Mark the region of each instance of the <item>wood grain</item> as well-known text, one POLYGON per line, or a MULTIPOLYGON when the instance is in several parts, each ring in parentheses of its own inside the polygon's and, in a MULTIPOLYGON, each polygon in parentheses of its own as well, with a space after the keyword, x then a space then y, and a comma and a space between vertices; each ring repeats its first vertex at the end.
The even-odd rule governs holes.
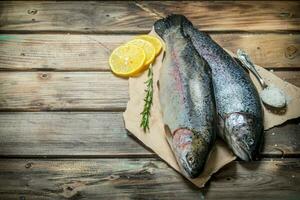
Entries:
POLYGON ((171 13, 180 13, 186 15, 201 30, 209 32, 214 39, 225 48, 235 52, 238 47, 248 52, 256 64, 275 70, 276 75, 300 87, 299 54, 300 44, 300 1, 215 1, 193 2, 135 2, 102 2, 90 1, 86 2, 20 1, 5 2, 0 1, 0 163, 0 199, 160 199, 298 199, 300 195, 300 135, 300 119, 296 119, 265 132, 263 145, 259 157, 268 157, 273 159, 247 163, 235 161, 226 166, 212 178, 205 188, 199 190, 127 134, 123 124, 122 113, 128 100, 128 81, 111 75, 107 61, 111 50, 128 40, 136 34, 149 32, 154 22, 158 19, 171 13), (61 111, 59 112, 27 112, 29 111, 61 111))
POLYGON ((109 72, 76 72, 17 72, 4 72, 0 74, 0 110, 11 110, 20 111, 24 110, 29 111, 54 110, 117 110, 124 109, 128 100, 128 85, 127 81, 116 77, 109 72))
POLYGON ((34 1, 32 2, 28 1, 24 2, 15 1, 13 2, 1 2, 0 7, 0 30, 8 32, 32 32, 36 31, 43 32, 95 32, 100 33, 123 32, 145 32, 149 31, 156 20, 171 13, 178 13, 186 15, 199 28, 206 31, 279 31, 299 31, 300 20, 299 12, 300 3, 296 1, 285 2, 275 1, 261 1, 257 2, 247 1, 220 1, 188 2, 184 1, 175 3, 167 1, 163 2, 102 2, 90 1, 83 3, 75 1, 71 3, 67 2, 52 2, 46 1, 38 2, 34 1))
MULTIPOLYGON (((0 110, 5 111, 44 111, 48 110, 55 111, 81 111, 120 110, 124 110, 128 100, 128 82, 124 79, 118 78, 109 72, 0 72, 0 110)), ((290 72, 283 72, 285 80, 294 84, 300 87, 300 71, 294 71, 290 72)), ((281 76, 282 72, 277 75, 281 76)))
POLYGON ((288 71, 282 71, 278 70, 280 71, 274 71, 275 74, 279 77, 286 81, 295 85, 298 87, 300 87, 300 71, 286 70, 288 71))
MULTIPOLYGON (((127 135, 124 125, 122 113, 116 112, 21 112, 2 112, 0 115, 0 145, 0 156, 17 157, 27 156, 54 157, 69 157, 73 156, 82 157, 134 157, 154 156, 154 154, 144 148, 137 142, 127 135)), ((270 157, 295 157, 300 155, 299 135, 300 129, 300 118, 284 125, 266 131, 264 135, 264 144, 261 152, 261 156, 270 157)))
POLYGON ((175 199, 253 199, 297 199, 300 194, 299 190, 300 180, 300 160, 272 161, 250 162, 251 163, 235 162, 231 163, 214 176, 208 187, 201 190, 196 188, 164 163, 154 159, 113 159, 65 160, 28 160, 24 159, 13 160, 0 160, 0 199, 12 199, 175 199))
MULTIPOLYGON (((118 46, 128 41, 136 35, 79 35, 57 34, 2 34, 0 37, 0 70, 17 70, 21 71, 32 70, 45 70, 68 71, 109 71, 108 59, 112 50, 118 46)), ((300 34, 240 34, 236 33, 234 34, 211 34, 212 38, 214 39, 223 47, 234 52, 239 48, 245 50, 251 57, 254 62, 262 67, 273 68, 296 68, 300 67, 300 34)))
POLYGON ((292 120, 291 120, 282 125, 273 128, 267 131, 265 131, 264 138, 264 144, 262 145, 261 154, 260 152, 261 157, 267 156, 268 157, 272 156, 287 157, 299 157, 300 155, 300 122, 300 118, 292 120))
POLYGON ((154 155, 148 151, 128 136, 123 123, 122 113, 110 112, 91 112, 87 113, 81 112, 37 112, 33 113, 29 112, 17 112, 13 113, 0 113, 0 133, 1 137, 0 142, 0 155, 9 156, 72 156, 117 156, 154 155))

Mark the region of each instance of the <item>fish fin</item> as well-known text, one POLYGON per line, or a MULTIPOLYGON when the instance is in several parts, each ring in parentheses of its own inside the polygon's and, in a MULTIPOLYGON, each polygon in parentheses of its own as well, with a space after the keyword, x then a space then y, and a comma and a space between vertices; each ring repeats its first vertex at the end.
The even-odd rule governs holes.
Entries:
POLYGON ((164 130, 166 134, 166 137, 169 138, 167 139, 172 138, 172 134, 170 129, 168 125, 165 124, 164 126, 164 130))
POLYGON ((163 53, 162 62, 164 60, 166 55, 166 51, 164 51, 163 53))
POLYGON ((224 118, 219 114, 221 113, 217 113, 218 120, 217 121, 217 125, 218 129, 217 129, 218 131, 217 132, 219 136, 220 137, 224 140, 226 139, 224 135, 225 129, 225 122, 224 118))
POLYGON ((155 32, 162 38, 164 38, 164 34, 165 36, 172 28, 176 28, 179 26, 181 27, 183 23, 190 23, 185 16, 181 15, 171 14, 173 15, 170 15, 165 18, 159 20, 154 23, 155 32))

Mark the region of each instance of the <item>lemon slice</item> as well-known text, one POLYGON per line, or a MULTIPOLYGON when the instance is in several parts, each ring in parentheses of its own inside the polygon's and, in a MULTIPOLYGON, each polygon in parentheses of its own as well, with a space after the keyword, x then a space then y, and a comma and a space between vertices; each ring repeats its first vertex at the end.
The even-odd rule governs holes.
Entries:
POLYGON ((157 37, 149 35, 140 35, 135 38, 140 39, 141 39, 145 40, 149 42, 154 46, 155 50, 156 57, 159 54, 162 48, 162 44, 160 40, 157 37))
POLYGON ((136 45, 132 44, 125 44, 115 49, 111 54, 109 60, 109 62, 111 69, 116 75, 124 77, 128 77, 133 75, 140 71, 144 66, 145 61, 146 59, 146 55, 144 49, 136 45))
POLYGON ((150 63, 152 63, 155 58, 155 49, 153 45, 149 42, 145 40, 139 39, 134 39, 130 41, 126 44, 132 44, 137 46, 143 48, 144 51, 146 55, 146 59, 144 65, 144 69, 146 69, 150 63))

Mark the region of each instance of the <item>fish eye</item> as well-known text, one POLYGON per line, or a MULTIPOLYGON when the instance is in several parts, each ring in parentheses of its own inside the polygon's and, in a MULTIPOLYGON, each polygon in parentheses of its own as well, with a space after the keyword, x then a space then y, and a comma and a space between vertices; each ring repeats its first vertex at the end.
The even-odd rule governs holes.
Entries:
POLYGON ((254 141, 251 137, 249 140, 249 144, 252 145, 253 145, 254 141))
POLYGON ((194 158, 191 154, 187 154, 186 158, 189 164, 192 165, 194 162, 194 158))

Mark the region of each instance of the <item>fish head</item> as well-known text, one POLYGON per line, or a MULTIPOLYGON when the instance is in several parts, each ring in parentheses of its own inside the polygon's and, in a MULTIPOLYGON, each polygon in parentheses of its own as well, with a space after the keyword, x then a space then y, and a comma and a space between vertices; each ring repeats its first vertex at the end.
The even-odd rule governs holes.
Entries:
POLYGON ((209 151, 209 146, 204 138, 198 135, 200 134, 196 134, 191 130, 182 128, 175 131, 173 135, 172 146, 176 158, 178 163, 188 177, 193 178, 197 177, 203 170, 209 151))
POLYGON ((241 160, 248 161, 253 160, 258 149, 260 139, 262 130, 261 120, 257 119, 253 115, 246 113, 232 113, 226 117, 224 123, 225 133, 223 136, 225 140, 229 143, 235 155, 237 155, 241 160))

